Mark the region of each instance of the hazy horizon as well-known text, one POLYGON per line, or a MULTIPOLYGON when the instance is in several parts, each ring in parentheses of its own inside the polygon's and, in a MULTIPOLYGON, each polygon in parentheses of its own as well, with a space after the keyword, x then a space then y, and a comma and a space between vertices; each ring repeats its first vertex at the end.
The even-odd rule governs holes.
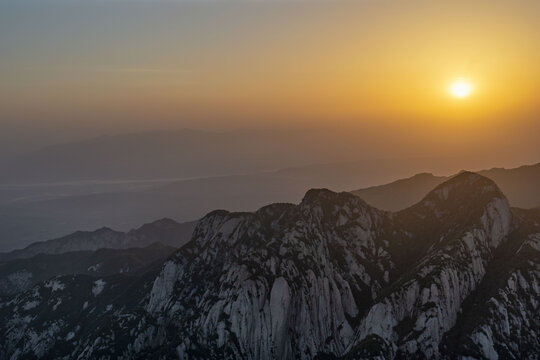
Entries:
MULTIPOLYGON (((199 136, 214 138, 221 140, 232 138, 244 139, 251 137, 254 144, 259 142, 285 146, 290 158, 280 160, 278 153, 275 160, 266 166, 262 165, 252 170, 237 170, 230 172, 217 170, 213 172, 182 176, 163 177, 150 175, 142 177, 119 177, 111 179, 99 178, 86 180, 124 180, 128 181, 147 180, 183 179, 255 173, 262 171, 272 171, 335 164, 352 164, 357 163, 363 166, 365 171, 369 171, 369 164, 388 161, 400 161, 420 164, 417 172, 430 172, 436 175, 450 175, 461 170, 479 171, 494 168, 515 168, 540 162, 540 155, 526 147, 522 148, 521 152, 509 153, 502 142, 496 149, 483 148, 477 144, 451 152, 434 152, 426 153, 422 150, 426 143, 416 146, 414 140, 404 140, 396 150, 374 142, 372 134, 355 134, 343 129, 315 129, 303 130, 298 128, 280 129, 259 129, 209 130, 181 128, 183 129, 153 129, 144 131, 114 132, 91 135, 69 136, 64 139, 48 140, 42 137, 43 144, 19 144, 19 148, 11 153, 7 150, 0 159, 0 163, 7 165, 30 159, 35 156, 40 156, 43 151, 65 148, 75 150, 96 147, 99 143, 117 144, 116 148, 112 148, 113 153, 119 151, 126 142, 141 147, 141 151, 151 152, 156 149, 146 148, 156 139, 162 138, 168 140, 178 138, 178 146, 182 147, 185 140, 189 144, 199 136)), ((100 154, 94 151, 95 161, 107 161, 104 154, 100 154)), ((266 157, 272 157, 270 148, 262 151, 266 157)), ((389 180, 382 179, 370 185, 376 185, 389 180)), ((197 161, 197 155, 193 153, 193 161, 197 161)), ((437 143, 439 139, 434 138, 432 143, 437 143)), ((160 159, 154 155, 154 162, 160 159)), ((417 173, 411 170, 411 176, 417 173)))
POLYGON ((0 359, 158 359, 207 360, 422 359, 540 359, 540 327, 540 0, 0 0, 0 359))
POLYGON ((267 1, 65 1, 5 0, 0 5, 0 73, 3 80, 0 86, 0 152, 3 158, 55 143, 77 141, 95 136, 165 129, 191 128, 212 131, 226 131, 234 129, 328 131, 338 147, 343 135, 373 147, 372 159, 426 154, 437 157, 480 155, 490 163, 500 161, 512 166, 539 161, 540 147, 535 135, 540 132, 540 109, 536 96, 540 91, 540 26, 537 21, 540 4, 529 1, 468 1, 436 2, 421 0, 407 1, 267 1), (457 78, 467 77, 475 88, 468 99, 455 99, 448 94, 448 85, 457 78))
MULTIPOLYGON (((537 98, 540 91, 540 3, 526 0, 465 1, 391 0, 330 1, 172 0, 5 0, 0 2, 0 186, 0 234, 14 244, 108 224, 125 228, 166 216, 189 221, 217 207, 246 211, 276 201, 298 201, 310 187, 326 187, 339 191, 379 185, 424 172, 447 176, 462 170, 511 169, 540 162, 540 105, 537 98), (147 187, 166 188, 159 195, 147 193, 147 187)), ((534 173, 527 178, 527 184, 536 181, 534 173)))

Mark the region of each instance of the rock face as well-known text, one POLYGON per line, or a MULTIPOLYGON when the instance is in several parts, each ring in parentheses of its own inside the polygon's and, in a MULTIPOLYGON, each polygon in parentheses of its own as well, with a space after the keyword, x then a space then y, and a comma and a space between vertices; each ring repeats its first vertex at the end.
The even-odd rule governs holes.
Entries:
POLYGON ((463 310, 459 316, 455 327, 445 336, 442 349, 448 354, 453 353, 463 356, 467 355, 479 358, 500 359, 537 359, 539 355, 540 341, 540 210, 522 210, 514 209, 514 217, 517 228, 510 236, 508 241, 497 250, 496 257, 488 267, 488 271, 483 281, 472 296, 464 303, 463 310))
POLYGON ((146 310, 169 326, 170 319, 192 325, 178 330, 182 333, 175 346, 180 357, 188 358, 194 354, 210 351, 217 355, 226 350, 233 357, 244 356, 261 359, 282 358, 313 358, 320 352, 343 353, 354 339, 354 331, 361 311, 389 281, 388 272, 394 265, 388 252, 389 243, 383 240, 387 215, 369 207, 361 200, 348 194, 335 194, 325 190, 311 190, 299 206, 279 204, 266 207, 253 214, 212 213, 200 222, 191 242, 165 264, 164 270, 155 281, 146 310))
POLYGON ((191 241, 169 258, 159 270, 147 272, 139 277, 112 276, 99 278, 84 275, 57 277, 0 302, 0 358, 36 358, 120 359, 172 358, 187 359, 401 359, 405 358, 434 359, 475 358, 536 359, 540 348, 540 283, 540 217, 537 212, 510 209, 507 200, 492 181, 472 173, 462 173, 434 189, 419 204, 397 213, 383 212, 368 205, 356 196, 324 190, 309 190, 300 205, 274 204, 252 213, 211 212, 198 223, 191 241))
POLYGON ((405 217, 408 226, 412 226, 411 231, 423 227, 428 228, 418 233, 427 240, 421 251, 421 257, 407 269, 408 273, 400 277, 388 293, 381 296, 371 308, 358 329, 358 340, 368 339, 371 343, 375 337, 378 343, 386 343, 386 351, 393 356, 437 358, 439 353, 439 345, 444 334, 454 326, 463 302, 480 283, 484 277, 488 263, 493 259, 493 251, 508 237, 512 219, 508 203, 493 183, 475 174, 464 174, 438 187, 418 204, 397 216, 405 217))

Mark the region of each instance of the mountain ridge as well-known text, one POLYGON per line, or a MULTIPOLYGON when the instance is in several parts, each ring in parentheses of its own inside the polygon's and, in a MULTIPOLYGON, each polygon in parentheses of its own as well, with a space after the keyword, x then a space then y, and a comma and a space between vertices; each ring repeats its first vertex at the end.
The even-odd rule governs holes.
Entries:
POLYGON ((102 227, 93 231, 78 231, 58 238, 32 243, 24 248, 5 253, 0 253, 0 263, 11 260, 30 257, 40 254, 58 254, 73 251, 97 250, 103 248, 123 249, 131 247, 145 247, 155 242, 159 242, 165 245, 177 247, 181 247, 184 243, 188 241, 196 222, 191 222, 179 223, 171 219, 164 218, 144 225, 126 232, 117 231, 107 227, 102 227))
MULTIPOLYGON (((355 195, 359 196, 374 206, 383 209, 391 211, 398 211, 413 205, 417 202, 421 200, 424 195, 433 188, 457 175, 447 176, 436 176, 431 173, 419 173, 408 178, 399 179, 387 184, 369 187, 351 191, 355 195)), ((498 185, 508 198, 513 207, 531 208, 540 206, 540 191, 536 190, 536 185, 540 180, 540 163, 530 165, 525 165, 515 168, 506 169, 504 168, 492 168, 488 170, 477 171, 477 173, 491 179, 498 185)))
MULTIPOLYGON (((535 359, 532 350, 540 350, 534 336, 524 337, 522 343, 510 342, 506 352, 496 347, 496 339, 509 339, 504 330, 504 319, 497 315, 502 307, 496 306, 471 327, 463 326, 459 315, 466 300, 474 297, 500 253, 512 238, 529 243, 526 258, 535 259, 540 249, 533 240, 540 234, 533 212, 511 209, 504 195, 493 181, 474 173, 462 173, 433 190, 416 206, 396 214, 377 209, 350 193, 335 193, 325 189, 309 190, 299 204, 272 204, 252 213, 212 212, 200 220, 190 241, 170 257, 157 272, 150 272, 139 279, 58 277, 0 303, 0 335, 9 340, 0 349, 0 356, 49 356, 53 353, 62 357, 127 358, 234 359, 238 358, 281 359, 345 358, 350 359, 376 358, 381 359, 416 358, 451 359, 455 356, 489 358, 495 353, 514 359, 535 359), (79 329, 70 314, 63 310, 47 321, 36 315, 53 309, 59 301, 70 308, 83 308, 81 315, 85 329, 79 329), (453 328, 467 341, 451 342, 453 328), (491 330, 492 337, 481 336, 485 325, 491 330), (77 286, 83 286, 77 298, 70 295, 77 286), (407 254, 407 249, 417 242, 422 245, 407 254)), ((528 330, 534 331, 539 325, 536 279, 540 278, 538 263, 525 266, 528 276, 517 277, 520 288, 519 297, 503 303, 509 313, 519 314, 521 302, 527 301, 528 330)), ((490 300, 505 293, 505 287, 515 272, 507 261, 500 261, 508 278, 490 300)))

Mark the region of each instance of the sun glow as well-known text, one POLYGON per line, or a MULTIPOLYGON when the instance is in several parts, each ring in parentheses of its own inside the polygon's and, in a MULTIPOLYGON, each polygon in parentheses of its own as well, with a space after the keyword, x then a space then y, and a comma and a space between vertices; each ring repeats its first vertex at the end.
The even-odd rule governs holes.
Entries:
POLYGON ((466 79, 459 79, 452 83, 451 85, 449 90, 450 90, 451 95, 457 98, 463 98, 467 97, 472 93, 473 87, 471 83, 466 79))

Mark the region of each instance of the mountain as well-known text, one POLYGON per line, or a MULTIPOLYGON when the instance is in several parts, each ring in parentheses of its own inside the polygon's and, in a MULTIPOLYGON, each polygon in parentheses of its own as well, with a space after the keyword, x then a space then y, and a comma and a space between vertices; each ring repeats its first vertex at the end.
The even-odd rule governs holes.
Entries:
MULTIPOLYGON (((405 179, 401 179, 385 185, 374 186, 352 191, 352 193, 360 197, 377 208, 393 211, 397 211, 410 206, 417 202, 430 190, 435 186, 449 179, 451 177, 435 176, 429 173, 421 173, 405 179)), ((479 171, 478 173, 495 181, 508 198, 512 206, 524 208, 532 208, 540 205, 540 191, 537 184, 540 184, 540 163, 533 165, 529 165, 511 169, 507 169, 495 168, 488 170, 479 171)))
POLYGON ((159 270, 150 270, 139 276, 105 276, 73 275, 54 277, 0 303, 0 358, 76 358, 283 359, 432 359, 477 358, 536 359, 539 352, 540 213, 536 210, 511 209, 506 198, 493 181, 474 173, 464 172, 439 185, 414 206, 396 213, 378 210, 351 193, 336 193, 323 189, 308 191, 299 205, 281 203, 264 207, 253 213, 232 213, 221 210, 210 213, 199 222, 190 241, 171 256, 159 270))
POLYGON ((93 231, 79 231, 63 237, 46 241, 33 243, 24 248, 7 253, 0 253, 0 262, 5 262, 10 260, 28 258, 32 257, 38 254, 59 254, 77 251, 93 251, 104 248, 119 249, 124 249, 134 247, 145 247, 157 242, 169 246, 176 247, 180 247, 189 240, 197 222, 178 223, 173 220, 164 218, 144 225, 138 228, 125 233, 107 228, 103 228, 93 231))
POLYGON ((140 273, 156 262, 161 263, 178 248, 160 244, 155 243, 146 247, 122 249, 115 249, 105 248, 94 251, 79 251, 56 254, 39 254, 30 258, 18 259, 0 264, 0 297, 17 293, 55 276, 70 274, 87 274, 103 276, 121 273, 131 275, 140 273))
MULTIPOLYGON (((405 162, 401 159, 386 159, 388 160, 323 163, 306 166, 289 167, 284 169, 223 176, 212 176, 178 180, 118 180, 36 184, 0 185, 0 251, 6 251, 48 238, 54 238, 79 230, 89 230, 104 226, 124 231, 157 218, 168 217, 182 222, 197 219, 216 208, 224 208, 234 211, 253 211, 271 202, 299 202, 306 190, 316 187, 330 188, 339 191, 381 183, 427 169, 437 169, 437 163, 448 163, 439 159, 412 159, 405 162)), ((287 159, 282 165, 289 164, 287 159)))
POLYGON ((483 281, 475 291, 473 296, 464 303, 455 327, 445 335, 443 351, 447 353, 452 352, 461 356, 472 354, 479 358, 522 359, 534 359, 538 357, 540 344, 540 319, 538 305, 540 290, 538 286, 540 279, 540 209, 526 210, 514 209, 514 220, 517 230, 510 235, 509 240, 498 249, 496 256, 490 265, 483 281))

